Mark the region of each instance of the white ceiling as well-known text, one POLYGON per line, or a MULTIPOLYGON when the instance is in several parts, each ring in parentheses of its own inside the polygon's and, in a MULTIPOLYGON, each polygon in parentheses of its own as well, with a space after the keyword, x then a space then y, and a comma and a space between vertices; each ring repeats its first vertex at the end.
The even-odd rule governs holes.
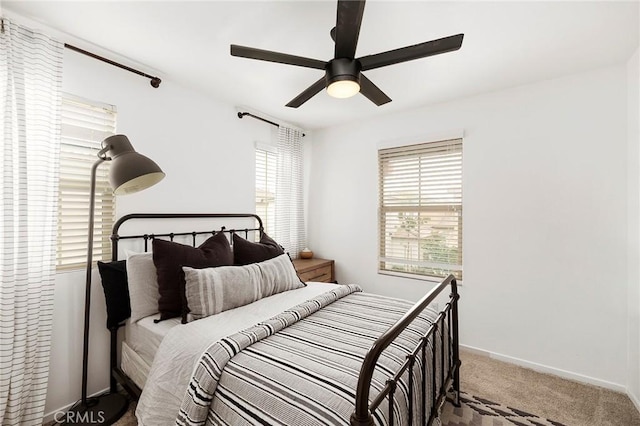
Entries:
POLYGON ((639 43, 639 2, 629 2, 499 2, 369 1, 365 8, 356 56, 363 56, 460 33, 466 34, 460 51, 367 71, 366 75, 393 99, 391 103, 378 107, 360 95, 344 100, 331 98, 323 91, 296 110, 283 106, 323 75, 322 71, 229 56, 229 47, 231 43, 325 60, 332 59, 334 46, 328 32, 335 25, 336 1, 186 2, 149 1, 139 2, 2 1, 3 8, 45 24, 87 42, 78 46, 88 49, 97 46, 129 59, 129 64, 142 64, 143 70, 203 91, 220 100, 236 105, 247 106, 276 118, 310 129, 331 126, 350 121, 417 107, 624 62, 632 55, 639 43))

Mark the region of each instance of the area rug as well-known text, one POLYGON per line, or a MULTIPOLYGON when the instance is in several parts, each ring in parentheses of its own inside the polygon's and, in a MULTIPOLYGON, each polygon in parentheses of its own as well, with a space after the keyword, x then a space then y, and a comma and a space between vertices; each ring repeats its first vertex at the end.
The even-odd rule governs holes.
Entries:
POLYGON ((506 425, 529 426, 566 426, 561 423, 548 419, 542 418, 530 413, 507 406, 482 398, 461 392, 460 402, 462 407, 456 407, 452 404, 448 402, 443 406, 441 417, 441 424, 448 426, 501 426, 506 425))

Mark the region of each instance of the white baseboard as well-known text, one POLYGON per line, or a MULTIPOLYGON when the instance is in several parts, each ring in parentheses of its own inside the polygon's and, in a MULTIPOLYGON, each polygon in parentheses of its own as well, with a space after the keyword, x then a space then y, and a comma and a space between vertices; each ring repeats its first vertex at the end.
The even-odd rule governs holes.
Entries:
MULTIPOLYGON (((64 406, 59 408, 48 413, 43 416, 43 424, 49 422, 54 421, 54 417, 56 413, 59 413, 68 411, 77 401, 64 406)), ((109 387, 95 393, 91 395, 89 395, 89 397, 93 397, 99 395, 100 395, 109 391, 109 387)))
MULTIPOLYGON (((560 377, 579 382, 598 386, 619 392, 628 394, 626 386, 580 374, 564 370, 509 356, 465 345, 460 344, 460 349, 479 355, 527 368, 543 373, 555 375, 560 377)), ((637 400, 633 402, 638 406, 637 400)))
POLYGON ((637 410, 640 412, 640 399, 628 389, 627 390, 627 394, 632 402, 633 402, 637 410))
POLYGON ((464 351, 483 356, 487 357, 491 357, 491 352, 477 348, 471 346, 460 344, 460 349, 464 351))

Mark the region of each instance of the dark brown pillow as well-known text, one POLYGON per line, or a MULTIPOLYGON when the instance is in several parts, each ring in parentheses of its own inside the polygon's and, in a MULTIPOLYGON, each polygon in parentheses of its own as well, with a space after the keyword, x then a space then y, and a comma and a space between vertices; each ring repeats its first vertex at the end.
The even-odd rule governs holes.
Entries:
POLYGON ((160 321, 181 316, 185 319, 188 312, 188 307, 186 302, 184 273, 181 267, 186 266, 194 268, 201 268, 233 265, 233 255, 227 238, 223 233, 219 232, 205 241, 202 245, 196 248, 178 243, 157 239, 153 239, 153 260, 157 270, 159 294, 158 309, 161 315, 160 321))
POLYGON ((265 233, 263 233, 259 242, 257 243, 249 241, 233 233, 233 247, 234 265, 244 265, 261 262, 274 258, 284 253, 284 249, 275 241, 265 233))

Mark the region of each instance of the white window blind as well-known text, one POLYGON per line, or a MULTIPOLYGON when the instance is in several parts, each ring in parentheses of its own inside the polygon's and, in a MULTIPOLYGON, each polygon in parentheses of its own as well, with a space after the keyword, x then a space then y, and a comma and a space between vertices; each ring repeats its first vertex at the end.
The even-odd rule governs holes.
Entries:
POLYGON ((431 277, 445 277, 450 273, 462 280, 462 138, 379 150, 379 272, 384 273, 410 274, 431 277))
POLYGON ((274 236, 275 216, 277 156, 276 152, 265 147, 256 147, 256 153, 255 194, 256 198, 255 203, 256 214, 262 218, 266 233, 274 236))
MULTIPOLYGON (((98 158, 96 153, 100 150, 102 140, 115 133, 116 119, 116 110, 114 106, 96 103, 65 94, 63 98, 60 167, 58 222, 57 270, 82 268, 86 264, 89 211, 90 178, 91 168, 98 158)), ((95 218, 93 260, 110 260, 111 250, 110 237, 115 215, 115 198, 109 185, 108 178, 109 162, 105 162, 97 168, 95 206, 95 218)))

